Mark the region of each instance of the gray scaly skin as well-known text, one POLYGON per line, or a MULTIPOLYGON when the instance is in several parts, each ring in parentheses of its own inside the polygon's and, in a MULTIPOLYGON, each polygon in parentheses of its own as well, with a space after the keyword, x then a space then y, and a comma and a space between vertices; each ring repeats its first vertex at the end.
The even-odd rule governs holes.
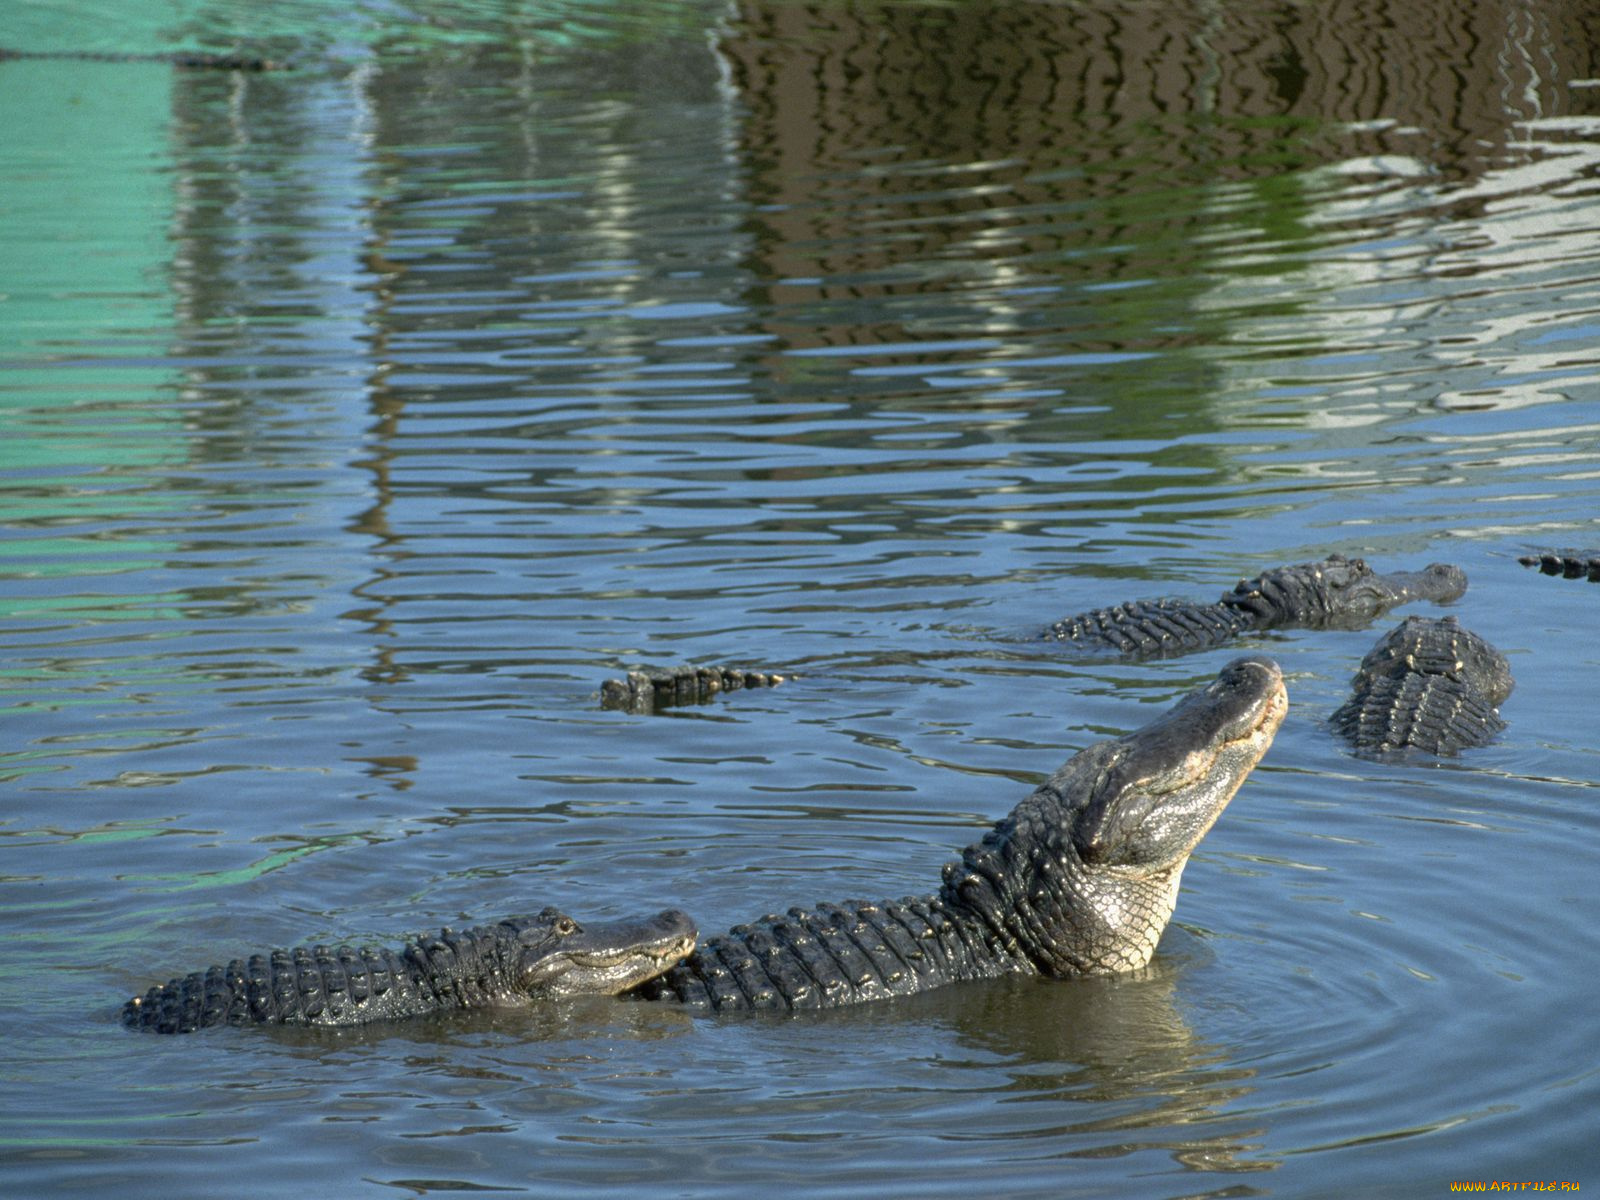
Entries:
POLYGON ((665 670, 629 672, 624 679, 606 679, 601 688, 602 708, 622 710, 637 714, 648 714, 669 706, 706 703, 718 694, 741 689, 775 687, 785 682, 786 674, 715 666, 688 666, 665 670))
POLYGON ((316 946, 258 954, 155 986, 124 1004, 124 1024, 161 1033, 188 1033, 204 1026, 258 1024, 350 1026, 457 1010, 525 1006, 540 1000, 576 994, 616 994, 668 969, 692 951, 697 931, 683 912, 668 910, 652 918, 584 927, 551 907, 534 916, 514 917, 489 925, 424 937, 397 950, 316 946))
POLYGON ((938 894, 896 902, 827 904, 764 918, 711 940, 677 966, 629 994, 646 1000, 677 1001, 700 1010, 812 1009, 874 1001, 962 981, 1025 973, 1055 977, 1131 970, 1146 965, 1172 914, 1183 865, 1270 744, 1288 706, 1280 670, 1267 658, 1243 658, 1152 723, 1121 738, 1099 742, 1079 753, 945 870, 938 894))
POLYGON ((1485 743, 1506 726, 1497 710, 1514 688, 1508 660, 1481 637, 1461 627, 1454 616, 1438 619, 1411 617, 1384 636, 1362 661, 1353 681, 1353 696, 1332 715, 1331 726, 1363 754, 1381 754, 1410 747, 1440 756, 1485 743))
POLYGON ((1442 603, 1458 598, 1466 589, 1466 577, 1458 567, 1433 563, 1419 572, 1375 573, 1364 561, 1335 554, 1322 561, 1280 567, 1240 583, 1214 603, 1206 604, 1171 598, 1130 603, 1088 612, 1054 623, 1044 636, 1131 658, 1168 656, 1219 647, 1245 632, 1292 626, 1316 628, 1357 628, 1398 604, 1424 599, 1442 603))
POLYGON ((1591 582, 1600 582, 1600 551, 1545 551, 1519 557, 1518 562, 1525 566, 1536 568, 1546 575, 1557 575, 1570 579, 1586 578, 1591 582))

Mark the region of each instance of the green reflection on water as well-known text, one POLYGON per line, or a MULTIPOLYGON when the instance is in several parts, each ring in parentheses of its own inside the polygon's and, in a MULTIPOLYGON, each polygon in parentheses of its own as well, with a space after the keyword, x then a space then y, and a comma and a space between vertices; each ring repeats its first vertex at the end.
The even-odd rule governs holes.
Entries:
POLYGON ((93 615, 96 620, 171 614, 171 595, 107 596, 60 590, 54 581, 149 569, 170 553, 175 543, 146 535, 122 536, 130 518, 171 511, 171 499, 151 490, 153 470, 182 457, 182 431, 169 402, 175 374, 162 361, 172 343, 173 307, 167 277, 175 204, 169 163, 173 78, 171 71, 118 70, 87 76, 78 64, 16 62, 0 72, 0 110, 7 113, 7 155, 24 166, 8 175, 0 249, 8 267, 0 300, 0 424, 6 432, 0 444, 0 529, 6 544, 0 576, 26 585, 4 589, 0 617, 36 621, 93 615))
POLYGON ((319 850, 330 848, 354 839, 353 836, 328 838, 275 852, 242 867, 224 871, 189 874, 133 874, 122 876, 125 881, 144 884, 155 883, 167 886, 140 888, 145 891, 174 892, 219 887, 227 887, 249 882, 319 850))
POLYGON ((438 47, 520 43, 532 49, 558 52, 620 41, 637 42, 703 28, 708 4, 678 0, 631 0, 625 5, 606 0, 455 0, 414 13, 393 5, 298 4, 241 6, 207 0, 147 3, 132 0, 96 12, 93 24, 70 24, 48 5, 33 14, 26 7, 7 22, 5 44, 33 50, 81 50, 146 53, 183 49, 242 50, 297 64, 331 51, 348 54, 356 47, 381 45, 391 54, 414 54, 438 47))

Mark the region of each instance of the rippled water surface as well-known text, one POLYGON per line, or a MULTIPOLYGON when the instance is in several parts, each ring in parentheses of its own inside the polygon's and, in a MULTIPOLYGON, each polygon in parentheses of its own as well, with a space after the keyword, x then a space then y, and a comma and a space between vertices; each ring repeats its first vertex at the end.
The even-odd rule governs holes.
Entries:
POLYGON ((54 0, 0 13, 0 46, 109 50, 250 46, 297 68, 250 76, 59 60, 0 61, 0 730, 0 997, 9 1036, 0 1081, 0 1186, 10 1195, 571 1194, 578 1189, 728 1196, 774 1186, 819 1195, 1440 1196, 1455 1179, 1600 1184, 1596 878, 1600 871, 1599 584, 1545 578, 1516 564, 1531 547, 1600 548, 1600 26, 1589 3, 817 4, 126 5, 110 11, 54 0), (1377 628, 1258 636, 1289 676, 1292 710, 1273 749, 1190 863, 1176 919, 1151 970, 1130 978, 971 987, 799 1019, 706 1019, 612 1000, 339 1036, 222 1029, 173 1040, 125 1032, 115 1014, 135 989, 257 946, 397 936, 555 904, 596 920, 681 904, 710 932, 792 903, 933 891, 940 866, 1078 748, 1143 724, 1239 651, 1132 664, 1069 656, 1036 634, 1064 614, 1142 596, 1214 597, 1242 575, 1340 550, 1387 568, 1450 560, 1472 579, 1453 612, 1509 655, 1517 681, 1500 739, 1451 761, 1357 759, 1324 728, 1377 628), (599 683, 627 668, 685 662, 769 664, 798 679, 653 718, 600 710, 599 683))

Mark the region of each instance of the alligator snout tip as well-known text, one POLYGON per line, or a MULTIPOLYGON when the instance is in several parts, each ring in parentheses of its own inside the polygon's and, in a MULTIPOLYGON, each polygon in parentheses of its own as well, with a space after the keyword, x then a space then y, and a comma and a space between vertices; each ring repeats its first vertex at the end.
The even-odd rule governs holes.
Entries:
POLYGON ((1241 672, 1260 672, 1265 674, 1268 679, 1281 678, 1282 672, 1280 665, 1273 659, 1264 655, 1245 655, 1231 661, 1225 669, 1241 672))
POLYGON ((697 925, 693 918, 683 910, 674 908, 662 911, 658 916, 657 921, 670 931, 678 932, 682 935, 691 938, 697 937, 697 925))
POLYGON ((667 909, 656 916, 656 923, 663 931, 657 957, 666 964, 670 965, 682 960, 694 951, 698 943, 698 926, 694 919, 681 909, 667 909))
POLYGON ((1248 655, 1234 659, 1225 666, 1219 676, 1219 683, 1246 691, 1265 701, 1285 692, 1284 676, 1282 669, 1276 660, 1263 655, 1248 655))
POLYGON ((1437 601, 1452 601, 1461 597, 1467 589, 1468 583, 1465 571, 1457 565, 1445 563, 1430 563, 1424 568, 1423 575, 1428 585, 1425 590, 1427 597, 1437 601))
POLYGON ((1250 737, 1259 736, 1264 730, 1269 738, 1276 732, 1288 710, 1288 696, 1282 669, 1276 661, 1263 655, 1248 655, 1233 660, 1223 669, 1218 681, 1228 698, 1228 720, 1235 729, 1250 737))

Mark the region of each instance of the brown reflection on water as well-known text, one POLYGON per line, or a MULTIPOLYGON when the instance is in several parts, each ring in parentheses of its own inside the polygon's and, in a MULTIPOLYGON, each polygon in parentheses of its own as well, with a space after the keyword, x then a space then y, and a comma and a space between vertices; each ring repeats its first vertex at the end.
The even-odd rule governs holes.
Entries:
MULTIPOLYGON (((1204 238, 1217 221, 1203 188, 1247 181, 1261 186, 1290 170, 1389 153, 1423 159, 1440 182, 1476 177, 1516 151, 1519 121, 1600 110, 1600 88, 1571 86, 1600 71, 1600 16, 1584 1, 1393 4, 1383 0, 1230 5, 1144 4, 796 5, 745 0, 720 47, 749 116, 741 129, 757 237, 781 337, 789 348, 877 344, 907 337, 890 322, 783 320, 787 310, 964 285, 1037 285, 1052 275, 1122 282, 1151 268, 1136 255, 1157 253, 1163 273, 1185 273, 1209 260, 1204 238), (944 264, 946 269, 907 269, 907 262, 944 264), (1130 256, 1113 249, 1122 240, 1137 244, 1130 256)), ((1295 225, 1306 201, 1293 187, 1262 199, 1271 220, 1295 225)), ((1080 349, 1129 347, 1092 334, 1080 349)), ((1001 306, 990 305, 990 329, 1007 327, 1001 306)))
MULTIPOLYGON (((1345 122, 1389 121, 1426 131, 1442 159, 1481 160, 1514 139, 1515 122, 1596 108, 1572 82, 1595 78, 1600 14, 1584 1, 1395 4, 1380 0, 1211 6, 1133 3, 809 6, 745 1, 723 47, 752 116, 748 134, 752 153, 770 182, 805 180, 813 171, 872 152, 974 164, 999 155, 1036 162, 1067 156, 1090 158, 1099 143, 1082 146, 1083 134, 1184 117, 1283 117, 1345 122)), ((1271 127, 1241 125, 1160 147, 1160 165, 1176 169, 1214 162, 1215 138, 1231 146, 1219 161, 1256 175, 1280 164, 1251 162, 1249 151, 1274 137, 1271 127)))
POLYGON ((1181 947, 1176 954, 1159 954, 1150 967, 1130 975, 1063 980, 1009 979, 943 988, 882 1004, 807 1014, 790 1020, 849 1039, 881 1033, 888 1038, 916 1023, 948 1030, 959 1047, 941 1056, 955 1088, 982 1087, 998 1101, 970 1113, 966 1136, 1035 1140, 1045 1129, 1062 1140, 1061 1157, 1096 1159, 1161 1153, 1194 1170, 1256 1173, 1273 1170, 1281 1164, 1262 1154, 1266 1124, 1247 1107, 1260 1086, 1257 1069, 1244 1064, 1248 1048, 1212 1041, 1197 1032, 1183 1014, 1182 982, 1196 957, 1181 947), (1227 1115, 1242 1106, 1247 1111, 1236 1119, 1227 1115))

